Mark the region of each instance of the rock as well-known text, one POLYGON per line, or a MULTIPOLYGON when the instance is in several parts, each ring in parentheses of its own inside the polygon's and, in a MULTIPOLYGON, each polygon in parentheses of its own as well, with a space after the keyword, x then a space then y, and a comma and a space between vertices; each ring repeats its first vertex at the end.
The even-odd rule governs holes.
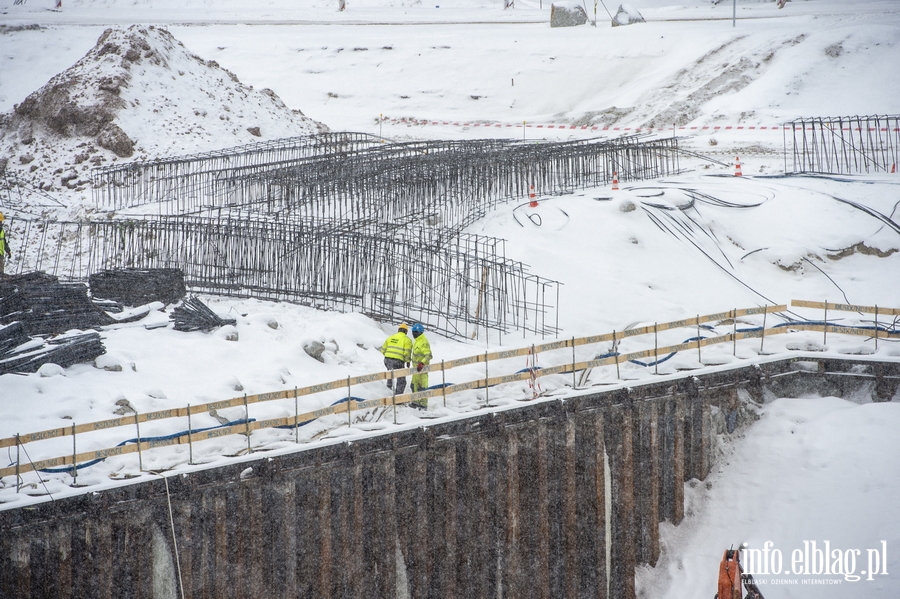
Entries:
POLYGON ((34 156, 30 154, 24 154, 19 157, 19 162, 24 165, 24 164, 28 164, 34 161, 34 156))
POLYGON ((257 137, 261 137, 261 132, 259 126, 254 126, 256 127, 248 127, 247 130, 250 134, 255 136, 257 137))
POLYGON ((267 321, 267 326, 272 329, 278 329, 279 325, 279 324, 276 320, 272 319, 271 319, 267 321))
POLYGON ((573 2, 561 2, 552 4, 551 8, 550 27, 568 27, 582 25, 587 23, 588 19, 583 7, 573 2))
POLYGON ((619 210, 625 213, 631 212, 635 210, 636 208, 635 204, 629 200, 623 200, 619 206, 619 210))
POLYGON ((629 4, 620 5, 616 14, 611 21, 613 27, 645 22, 645 20, 637 10, 629 4))
POLYGON ((134 408, 126 398, 120 398, 115 402, 118 408, 113 412, 118 415, 123 415, 136 413, 136 410, 134 408))
POLYGON ((322 354, 326 349, 325 345, 317 341, 308 341, 302 345, 304 350, 310 357, 320 362, 324 362, 324 359, 322 358, 322 354))
POLYGON ((120 127, 114 123, 107 123, 96 139, 99 146, 111 151, 121 158, 127 158, 133 156, 134 152, 134 141, 130 139, 120 127))
POLYGON ((238 341, 239 339, 239 335, 237 331, 235 331, 237 330, 226 333, 225 338, 225 340, 230 341, 238 341))

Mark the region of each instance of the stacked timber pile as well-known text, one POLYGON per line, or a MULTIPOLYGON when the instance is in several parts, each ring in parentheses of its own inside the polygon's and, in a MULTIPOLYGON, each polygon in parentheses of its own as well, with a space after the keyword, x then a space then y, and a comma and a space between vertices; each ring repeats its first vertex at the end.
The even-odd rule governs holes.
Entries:
POLYGON ((218 316, 196 297, 191 297, 180 305, 174 308, 170 317, 174 322, 174 329, 181 331, 210 331, 216 328, 226 325, 232 325, 236 324, 236 319, 224 319, 218 316))
POLYGON ((185 297, 186 289, 182 269, 166 268, 159 269, 130 269, 104 270, 89 276, 89 283, 91 294, 95 301, 99 298, 110 300, 129 306, 137 306, 157 301, 167 304, 175 303, 185 297))

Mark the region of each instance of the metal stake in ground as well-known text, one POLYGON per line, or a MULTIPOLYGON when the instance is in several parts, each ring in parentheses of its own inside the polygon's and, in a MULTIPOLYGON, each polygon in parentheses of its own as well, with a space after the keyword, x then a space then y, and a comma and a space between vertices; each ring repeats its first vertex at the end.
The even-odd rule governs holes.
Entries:
POLYGON ((16 435, 16 451, 17 455, 16 460, 16 479, 17 493, 19 493, 21 487, 20 464, 20 451, 21 445, 20 436, 18 432, 16 435))
POLYGON ((139 460, 139 471, 143 471, 142 463, 142 459, 141 438, 139 424, 139 415, 137 411, 135 411, 135 420, 137 435, 137 448, 139 460))
POLYGON ((73 447, 73 462, 72 466, 73 474, 73 486, 77 486, 77 457, 76 434, 76 429, 74 421, 72 425, 73 447))
POLYGON ((620 375, 619 360, 619 355, 616 338, 616 332, 617 331, 613 330, 613 353, 615 360, 616 369, 617 375, 617 380, 621 379, 620 375))
POLYGON ((247 438, 247 446, 248 452, 252 453, 251 443, 250 438, 250 425, 249 412, 247 399, 247 395, 245 392, 244 396, 245 418, 245 431, 247 438))
POLYGON ((192 430, 191 407, 189 403, 187 406, 188 434, 189 454, 189 465, 193 465, 193 459, 192 436, 192 430))
POLYGON ((446 390, 445 369, 444 360, 442 359, 441 363, 442 385, 443 406, 446 407, 446 390))

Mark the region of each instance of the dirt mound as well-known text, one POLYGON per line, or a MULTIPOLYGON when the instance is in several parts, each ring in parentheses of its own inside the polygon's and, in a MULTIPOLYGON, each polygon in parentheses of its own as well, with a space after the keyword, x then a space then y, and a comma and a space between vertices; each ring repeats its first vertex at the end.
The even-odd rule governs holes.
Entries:
POLYGON ((89 182, 89 170, 93 167, 132 157, 143 159, 205 151, 267 139, 328 131, 325 126, 286 106, 271 89, 256 90, 241 83, 236 76, 214 62, 193 55, 165 29, 135 25, 125 29, 107 29, 83 58, 16 105, 12 112, 0 116, 0 164, 44 190, 65 189, 84 190, 89 182))

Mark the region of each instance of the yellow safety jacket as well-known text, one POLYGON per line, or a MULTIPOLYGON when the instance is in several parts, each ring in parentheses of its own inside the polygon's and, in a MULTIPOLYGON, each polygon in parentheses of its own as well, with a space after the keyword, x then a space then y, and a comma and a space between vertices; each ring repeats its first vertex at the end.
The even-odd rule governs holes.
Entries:
POLYGON ((414 366, 421 362, 426 365, 430 364, 433 357, 430 347, 430 344, 424 333, 418 336, 413 342, 412 357, 411 361, 414 366))
POLYGON ((399 331, 386 339, 380 351, 383 353, 386 358, 390 358, 400 360, 404 362, 409 362, 412 348, 412 342, 405 333, 399 331))
POLYGON ((6 239, 5 230, 0 226, 0 256, 3 256, 7 251, 6 239))

